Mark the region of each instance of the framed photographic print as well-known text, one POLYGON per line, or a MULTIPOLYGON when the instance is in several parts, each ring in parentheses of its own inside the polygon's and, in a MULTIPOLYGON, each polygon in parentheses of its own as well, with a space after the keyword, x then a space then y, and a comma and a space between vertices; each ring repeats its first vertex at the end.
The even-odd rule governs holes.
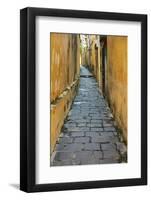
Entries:
POLYGON ((21 9, 20 16, 20 189, 27 192, 32 192, 64 190, 127 186, 147 184, 147 16, 142 14, 135 14, 100 12, 77 10, 70 10, 39 8, 29 8, 21 9))

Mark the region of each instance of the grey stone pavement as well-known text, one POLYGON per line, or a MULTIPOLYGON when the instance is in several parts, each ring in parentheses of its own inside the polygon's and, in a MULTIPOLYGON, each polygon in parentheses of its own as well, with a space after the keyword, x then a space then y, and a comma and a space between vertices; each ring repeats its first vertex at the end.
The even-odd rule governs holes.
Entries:
POLYGON ((58 139, 55 149, 51 156, 51 166, 77 165, 92 164, 99 164, 116 163, 127 162, 127 149, 121 137, 116 128, 116 122, 115 122, 105 99, 100 93, 98 89, 98 85, 95 79, 89 71, 85 67, 81 66, 80 73, 80 84, 79 89, 63 127, 59 138, 58 139))

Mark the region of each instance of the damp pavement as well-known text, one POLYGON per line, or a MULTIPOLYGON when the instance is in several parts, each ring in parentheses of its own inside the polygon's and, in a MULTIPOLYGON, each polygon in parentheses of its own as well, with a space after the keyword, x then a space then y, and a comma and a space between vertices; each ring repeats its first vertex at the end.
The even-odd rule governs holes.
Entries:
POLYGON ((123 163, 127 162, 127 148, 123 141, 123 139, 118 130, 112 114, 108 105, 102 94, 100 93, 97 82, 90 72, 85 67, 81 66, 80 71, 80 83, 78 91, 71 108, 69 113, 64 123, 61 133, 59 137, 54 151, 51 156, 51 166, 79 165, 90 164, 100 164, 119 163, 123 163))

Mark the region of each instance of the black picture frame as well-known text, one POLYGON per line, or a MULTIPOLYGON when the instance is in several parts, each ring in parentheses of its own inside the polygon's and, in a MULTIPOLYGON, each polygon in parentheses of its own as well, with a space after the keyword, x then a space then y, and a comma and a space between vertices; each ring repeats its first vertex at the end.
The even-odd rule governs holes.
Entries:
POLYGON ((35 8, 29 7, 20 10, 20 190, 27 192, 40 192, 49 191, 66 190, 85 189, 94 188, 117 187, 125 186, 142 185, 147 185, 147 15, 139 14, 116 13, 106 12, 100 12, 77 10, 52 9, 46 8, 35 8), (114 20, 137 22, 141 22, 141 156, 141 178, 124 179, 116 180, 107 180, 80 182, 40 184, 36 184, 35 179, 36 169, 35 156, 36 152, 35 147, 36 143, 35 142, 36 133, 35 124, 35 110, 36 112, 35 103, 36 99, 35 90, 36 85, 35 84, 36 77, 35 73, 36 69, 35 60, 35 22, 36 16, 50 16, 59 17, 78 18, 91 19, 114 20))

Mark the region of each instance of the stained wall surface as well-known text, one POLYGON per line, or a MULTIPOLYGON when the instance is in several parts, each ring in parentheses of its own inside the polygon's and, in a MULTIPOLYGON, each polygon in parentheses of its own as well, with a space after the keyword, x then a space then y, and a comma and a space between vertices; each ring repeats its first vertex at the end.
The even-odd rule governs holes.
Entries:
POLYGON ((113 36, 108 36, 107 39, 107 64, 106 77, 107 81, 105 86, 106 94, 109 103, 116 120, 119 126, 122 130, 125 139, 127 142, 127 37, 113 36))
POLYGON ((67 115, 73 100, 75 96, 79 81, 80 63, 80 52, 79 50, 80 46, 80 42, 79 35, 75 34, 54 33, 50 33, 50 78, 51 76, 50 83, 51 87, 50 91, 51 111, 51 131, 50 129, 51 135, 50 139, 51 145, 51 152, 52 152, 56 143, 59 134, 60 134, 62 126, 67 115))
POLYGON ((127 141, 127 36, 107 36, 89 35, 88 38, 89 43, 87 48, 82 53, 82 64, 86 66, 90 69, 97 81, 101 92, 103 93, 108 102, 113 114, 116 121, 118 125, 119 131, 121 131, 124 137, 125 141, 127 141), (103 72, 104 69, 104 74, 103 72))

